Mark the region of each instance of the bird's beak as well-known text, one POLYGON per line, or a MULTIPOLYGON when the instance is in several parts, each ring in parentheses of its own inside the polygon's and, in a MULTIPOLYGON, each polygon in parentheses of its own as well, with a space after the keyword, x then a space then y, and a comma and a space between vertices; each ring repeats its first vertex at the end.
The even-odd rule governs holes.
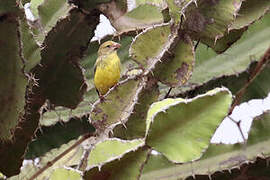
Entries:
POLYGON ((114 43, 113 45, 114 49, 118 49, 122 46, 118 43, 114 43))

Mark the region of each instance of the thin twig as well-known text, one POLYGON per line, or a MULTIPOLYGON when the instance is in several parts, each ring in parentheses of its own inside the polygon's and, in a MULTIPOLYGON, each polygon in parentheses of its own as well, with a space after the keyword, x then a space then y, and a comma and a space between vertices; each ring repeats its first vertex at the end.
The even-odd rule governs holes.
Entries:
POLYGON ((228 117, 229 119, 236 124, 239 130, 241 135, 244 142, 245 143, 246 143, 246 139, 240 125, 241 121, 236 121, 232 118, 229 116, 228 117))
POLYGON ((167 96, 169 96, 172 89, 172 87, 170 87, 170 88, 166 94, 164 98, 165 99, 169 97, 167 96))
POLYGON ((39 170, 30 178, 29 179, 29 180, 33 180, 35 179, 42 173, 54 164, 60 159, 63 157, 72 150, 79 145, 84 141, 93 135, 92 133, 87 133, 89 134, 85 134, 81 139, 76 142, 66 150, 51 161, 50 161, 45 165, 47 166, 45 166, 39 170))
POLYGON ((137 180, 140 180, 141 178, 141 177, 144 167, 149 159, 151 155, 152 148, 150 148, 146 146, 144 147, 143 147, 145 151, 147 150, 148 151, 145 159, 143 163, 141 164, 139 172, 139 175, 137 176, 137 180))
POLYGON ((194 47, 195 52, 200 42, 200 38, 196 43, 194 47))
POLYGON ((77 168, 79 170, 84 171, 87 165, 87 160, 89 156, 91 149, 90 147, 89 149, 85 149, 79 164, 77 168))
POLYGON ((263 56, 257 64, 254 70, 252 71, 250 76, 246 84, 236 93, 234 101, 230 109, 229 114, 230 115, 235 107, 239 104, 240 104, 241 100, 241 99, 249 85, 253 82, 257 75, 263 70, 265 66, 270 60, 270 47, 269 47, 263 56))

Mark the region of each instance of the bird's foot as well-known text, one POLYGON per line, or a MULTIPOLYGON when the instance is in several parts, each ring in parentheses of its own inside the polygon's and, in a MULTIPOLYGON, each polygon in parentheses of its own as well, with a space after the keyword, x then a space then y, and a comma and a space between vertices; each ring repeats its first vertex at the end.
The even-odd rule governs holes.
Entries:
POLYGON ((119 83, 117 83, 114 85, 114 89, 117 89, 119 87, 119 83))
POLYGON ((103 95, 99 95, 100 102, 105 102, 106 99, 105 98, 103 95))

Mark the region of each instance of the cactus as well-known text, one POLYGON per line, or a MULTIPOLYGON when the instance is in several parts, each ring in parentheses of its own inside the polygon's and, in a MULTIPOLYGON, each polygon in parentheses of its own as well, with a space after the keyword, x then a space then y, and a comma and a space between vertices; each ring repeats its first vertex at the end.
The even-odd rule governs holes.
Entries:
POLYGON ((211 136, 216 128, 227 114, 226 110, 230 106, 232 98, 229 92, 224 89, 215 89, 203 95, 197 96, 196 98, 187 100, 181 99, 167 99, 153 104, 149 110, 147 119, 146 144, 150 146, 157 151, 161 153, 174 163, 180 163, 193 161, 201 157, 202 153, 208 146, 211 136), (205 109, 199 106, 204 106, 204 102, 208 104, 205 109), (163 127, 163 133, 160 132, 160 127, 163 127), (196 130, 197 125, 201 129, 196 130), (214 108, 214 112, 210 111, 214 108), (196 109, 198 113, 195 113, 196 109), (193 113, 189 112, 193 110, 193 113))
MULTIPOLYGON (((255 162, 258 157, 265 159, 267 161, 270 149, 266 145, 269 140, 269 134, 266 129, 268 129, 269 125, 269 112, 256 118, 253 123, 251 131, 249 133, 249 138, 246 145, 240 144, 231 145, 215 144, 210 145, 210 146, 199 161, 194 162, 185 164, 174 164, 166 159, 163 155, 153 156, 151 157, 145 167, 142 177, 142 179, 153 179, 161 177, 175 177, 172 179, 179 179, 177 178, 188 179, 194 177, 199 174, 207 178, 211 177, 215 179, 223 178, 226 179, 230 179, 234 177, 241 176, 241 173, 232 173, 237 169, 244 172, 242 176, 245 177, 246 172, 239 167, 245 166, 249 162, 255 162), (225 171, 217 177, 218 171, 225 171), (261 139, 260 141, 257 139, 261 139)), ((260 176, 260 173, 257 175, 260 176)))
POLYGON ((223 119, 231 113, 237 104, 256 98, 265 98, 269 92, 269 73, 270 51, 269 17, 270 5, 268 0, 184 0, 134 0, 132 7, 129 0, 22 0, 1 0, 0 5, 0 101, 2 106, 0 112, 0 179, 106 179, 194 179, 207 178, 222 179, 247 177, 260 178, 267 176, 263 170, 255 172, 253 167, 259 167, 269 159, 268 137, 269 119, 269 112, 265 110, 263 115, 255 117, 247 141, 243 144, 226 145, 222 144, 215 145, 210 143, 211 138, 223 119), (109 20, 116 31, 113 35, 107 35, 98 41, 113 40, 123 44, 118 53, 123 65, 121 80, 104 95, 104 101, 98 99, 93 82, 93 67, 96 59, 99 42, 91 40, 98 24, 100 14, 104 14, 109 20), (30 8, 36 20, 27 20, 22 6, 27 2, 31 3, 30 8), (23 159, 39 159, 38 163, 22 165, 23 159))

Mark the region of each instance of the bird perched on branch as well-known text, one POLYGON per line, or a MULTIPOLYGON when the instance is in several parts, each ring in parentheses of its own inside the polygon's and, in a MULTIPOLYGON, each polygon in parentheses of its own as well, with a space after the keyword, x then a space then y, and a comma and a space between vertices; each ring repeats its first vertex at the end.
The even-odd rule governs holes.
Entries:
POLYGON ((99 95, 100 99, 103 99, 103 95, 107 93, 110 88, 117 84, 120 78, 121 67, 121 63, 119 58, 117 54, 117 49, 121 48, 120 47, 120 44, 112 41, 105 41, 99 48, 98 53, 98 57, 95 64, 94 69, 94 84, 99 95))

